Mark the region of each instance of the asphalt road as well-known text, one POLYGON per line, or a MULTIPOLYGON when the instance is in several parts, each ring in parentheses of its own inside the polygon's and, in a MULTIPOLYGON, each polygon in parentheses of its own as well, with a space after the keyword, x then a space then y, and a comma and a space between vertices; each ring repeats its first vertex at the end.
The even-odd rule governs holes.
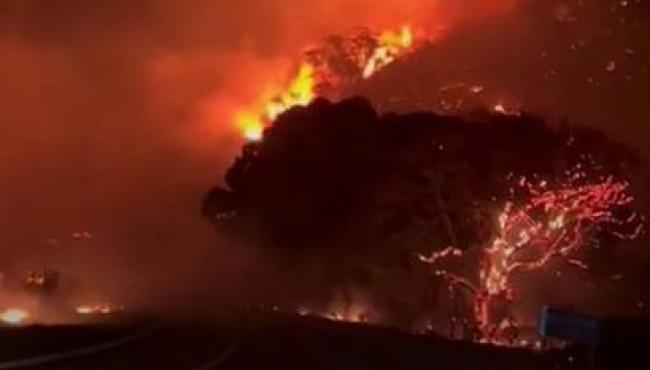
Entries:
POLYGON ((181 326, 152 328, 139 338, 123 345, 89 354, 77 356, 64 360, 46 363, 39 366, 25 367, 29 369, 68 370, 82 369, 87 370, 112 370, 151 369, 172 370, 185 369, 208 370, 216 367, 226 358, 233 349, 234 342, 230 336, 224 332, 210 328, 193 326, 181 326))
POLYGON ((501 349, 428 337, 417 337, 391 330, 352 325, 345 325, 317 320, 287 320, 281 319, 262 322, 233 322, 222 325, 196 325, 178 324, 155 327, 142 336, 123 345, 65 360, 24 368, 29 369, 70 370, 114 370, 146 369, 205 370, 213 369, 232 370, 256 369, 311 370, 331 369, 342 370, 406 370, 411 369, 462 370, 466 369, 505 370, 544 370, 581 369, 575 360, 568 362, 566 354, 538 354, 526 351, 501 349))

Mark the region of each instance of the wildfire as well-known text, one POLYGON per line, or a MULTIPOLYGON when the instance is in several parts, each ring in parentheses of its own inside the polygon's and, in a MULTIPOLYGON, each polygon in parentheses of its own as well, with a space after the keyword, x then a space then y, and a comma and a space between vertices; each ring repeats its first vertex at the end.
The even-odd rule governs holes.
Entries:
POLYGON ((314 67, 310 64, 305 62, 300 65, 295 76, 287 85, 285 89, 263 104, 262 112, 251 110, 247 110, 239 111, 235 117, 235 122, 245 138, 250 141, 258 141, 262 139, 263 131, 267 123, 272 121, 287 110, 296 106, 303 106, 308 104, 315 98, 314 87, 314 67))
POLYGON ((299 66, 296 76, 290 82, 286 90, 279 94, 266 105, 266 119, 273 121, 281 114, 292 107, 309 104, 314 98, 314 67, 310 64, 305 62, 299 66))
POLYGON ((495 104, 493 108, 494 112, 502 114, 507 114, 506 108, 505 108, 503 104, 495 104))
MULTIPOLYGON (((614 217, 616 209, 630 204, 634 200, 627 192, 629 184, 623 181, 616 181, 611 177, 599 182, 576 186, 569 182, 550 191, 545 181, 534 184, 522 177, 518 184, 526 194, 526 199, 523 203, 507 202, 497 218, 497 228, 494 239, 483 248, 483 256, 478 269, 478 282, 443 270, 437 270, 436 275, 446 279, 451 286, 465 288, 473 296, 474 320, 480 335, 479 340, 499 344, 512 343, 505 333, 511 328, 516 328, 516 321, 508 314, 504 315, 493 312, 493 306, 497 303, 513 303, 516 297, 512 280, 519 273, 541 269, 555 258, 563 259, 569 264, 584 269, 589 268, 586 263, 571 256, 588 242, 586 236, 593 230, 603 230, 607 226, 623 226, 634 229, 628 233, 612 232, 617 237, 627 239, 637 238, 643 226, 635 214, 621 220, 614 217), (525 250, 526 257, 521 256, 525 250)), ((461 257, 463 253, 454 253, 455 248, 450 247, 429 257, 419 257, 423 262, 434 263, 440 258, 449 255, 461 257)))
POLYGON ((404 54, 413 44, 413 35, 410 26, 404 26, 398 31, 387 31, 381 34, 378 40, 378 45, 364 67, 362 75, 365 79, 369 78, 379 70, 391 63, 400 56, 404 54))
MULTIPOLYGON (((250 141, 258 141, 262 139, 264 127, 274 120, 282 113, 293 107, 307 105, 319 95, 317 89, 318 82, 326 79, 324 75, 331 72, 317 68, 313 63, 305 60, 300 63, 293 77, 283 86, 274 93, 270 99, 264 99, 257 109, 246 109, 237 111, 234 118, 237 127, 245 138, 250 141)), ((413 34, 410 26, 406 25, 397 30, 388 30, 375 37, 374 48, 365 56, 361 57, 359 68, 359 76, 354 76, 353 80, 368 79, 377 72, 411 50, 414 42, 413 34)))
POLYGON ((18 325, 23 324, 25 320, 29 318, 28 312, 24 310, 15 308, 10 308, 12 309, 7 309, 1 312, 0 313, 0 320, 6 324, 13 325, 18 325))
POLYGON ((257 141, 261 140, 263 134, 264 124, 262 120, 258 116, 250 112, 244 111, 238 113, 235 119, 239 128, 246 139, 250 141, 257 141))
POLYGON ((451 246, 439 251, 433 252, 428 256, 420 255, 418 256, 421 261, 426 263, 433 264, 438 260, 445 257, 450 256, 458 257, 462 256, 463 252, 459 249, 451 246))
POLYGON ((368 323, 371 318, 367 308, 362 306, 352 305, 351 307, 343 308, 335 308, 330 311, 325 313, 321 315, 322 317, 333 321, 337 321, 355 323, 368 323))
POLYGON ((306 306, 300 306, 295 311, 299 316, 316 317, 333 321, 364 324, 379 322, 380 316, 378 312, 374 309, 373 305, 361 297, 358 296, 350 300, 342 299, 334 299, 326 307, 322 307, 317 309, 306 306))
POLYGON ((123 311, 125 307, 115 307, 107 303, 100 303, 102 304, 86 305, 80 305, 75 308, 75 312, 80 315, 106 315, 115 313, 123 311))
POLYGON ((495 104, 492 108, 493 112, 501 115, 512 116, 517 116, 521 115, 521 111, 515 107, 513 106, 508 106, 502 103, 497 103, 499 104, 495 104))

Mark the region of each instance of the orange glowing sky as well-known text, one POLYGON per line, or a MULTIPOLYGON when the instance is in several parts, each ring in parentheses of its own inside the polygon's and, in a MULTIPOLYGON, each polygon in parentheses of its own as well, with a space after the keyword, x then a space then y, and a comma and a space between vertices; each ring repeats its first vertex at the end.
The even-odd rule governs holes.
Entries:
POLYGON ((386 0, 351 0, 319 1, 256 0, 197 2, 154 0, 91 2, 83 0, 45 2, 9 0, 0 4, 0 123, 3 128, 0 156, 0 246, 0 269, 7 270, 15 265, 57 264, 88 273, 96 258, 102 261, 97 280, 110 286, 109 271, 135 272, 150 281, 189 266, 211 249, 211 231, 198 216, 199 201, 210 184, 218 181, 243 140, 233 120, 237 110, 256 102, 267 87, 285 84, 304 49, 318 43, 325 36, 360 25, 375 30, 390 29, 408 23, 434 33, 461 22, 510 11, 515 0, 386 0), (71 231, 92 230, 91 252, 68 245, 71 231), (178 258, 178 247, 197 244, 196 253, 184 253, 187 260, 171 272, 165 262, 178 258), (154 249, 157 253, 145 275, 137 261, 154 249), (60 240, 62 248, 54 253, 46 240, 60 240))

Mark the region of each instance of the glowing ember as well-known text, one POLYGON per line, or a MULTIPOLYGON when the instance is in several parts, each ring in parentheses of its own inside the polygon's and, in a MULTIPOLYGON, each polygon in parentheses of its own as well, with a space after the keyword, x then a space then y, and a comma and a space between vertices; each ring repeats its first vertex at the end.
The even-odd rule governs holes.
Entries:
POLYGON ((96 315, 100 314, 105 315, 111 314, 123 311, 125 307, 114 307, 107 303, 101 303, 103 304, 87 305, 80 305, 75 308, 75 312, 80 315, 96 315))
POLYGON ((462 250, 450 246, 440 251, 436 252, 432 252, 429 256, 419 255, 419 259, 423 262, 431 264, 442 258, 449 256, 459 257, 463 254, 462 250))
MULTIPOLYGON (((634 199, 627 194, 628 183, 610 177, 601 182, 574 186, 570 181, 553 190, 546 190, 546 182, 534 184, 521 177, 519 184, 527 199, 519 204, 508 202, 498 216, 496 236, 484 249, 478 273, 478 283, 444 270, 437 270, 436 275, 446 279, 451 286, 464 288, 473 295, 474 316, 475 324, 480 334, 480 341, 501 344, 511 343, 506 332, 516 327, 516 321, 508 314, 496 314, 493 309, 496 304, 513 303, 516 297, 512 281, 517 273, 531 271, 543 268, 554 258, 563 258, 571 265, 587 270, 589 265, 578 259, 569 257, 586 244, 589 231, 602 230, 607 226, 637 226, 629 233, 611 232, 617 237, 627 239, 637 238, 643 225, 633 215, 622 220, 615 218, 615 210, 631 203, 634 199), (521 256, 525 250, 526 257, 521 256)), ((452 254, 455 249, 450 247, 429 257, 419 257, 423 262, 432 263, 445 256, 452 254)))
POLYGON ((75 240, 88 240, 92 239, 92 235, 89 231, 85 231, 82 230, 78 231, 74 231, 71 233, 71 237, 75 240))
POLYGON ((79 306, 74 310, 79 314, 90 314, 94 311, 92 307, 88 306, 79 306))
POLYGON ((5 323, 11 325, 18 325, 23 323, 29 316, 26 310, 19 309, 14 308, 8 309, 0 312, 0 320, 5 323))
POLYGON ((508 106, 502 103, 497 103, 499 104, 495 104, 492 108, 493 112, 494 112, 501 115, 513 116, 517 116, 521 115, 521 111, 517 108, 513 106, 508 106))
POLYGON ((494 111, 501 114, 506 114, 507 112, 503 104, 496 104, 493 108, 494 111))
POLYGON ((298 315, 303 316, 308 316, 312 314, 312 311, 309 309, 305 307, 299 307, 297 311, 298 315))

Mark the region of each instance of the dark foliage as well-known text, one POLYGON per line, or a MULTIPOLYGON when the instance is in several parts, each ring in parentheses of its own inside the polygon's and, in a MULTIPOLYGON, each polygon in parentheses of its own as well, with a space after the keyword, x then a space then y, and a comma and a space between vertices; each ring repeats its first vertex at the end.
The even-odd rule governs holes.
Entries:
POLYGON ((272 248, 287 255, 299 256, 306 251, 320 250, 342 256, 386 259, 387 264, 406 260, 394 258, 412 255, 418 251, 455 244, 469 247, 484 242, 492 233, 495 211, 501 207, 509 189, 508 174, 537 177, 549 180, 564 178, 564 173, 590 154, 598 165, 592 169, 592 175, 607 174, 624 177, 634 162, 633 153, 592 129, 564 127, 552 128, 540 119, 529 115, 511 116, 478 113, 467 119, 439 116, 425 112, 402 115, 391 114, 379 116, 367 100, 356 98, 334 104, 320 99, 307 107, 292 109, 282 116, 265 132, 263 142, 247 144, 226 175, 226 187, 215 187, 204 199, 204 214, 231 237, 272 248), (382 249, 381 256, 376 256, 372 251, 382 249))

